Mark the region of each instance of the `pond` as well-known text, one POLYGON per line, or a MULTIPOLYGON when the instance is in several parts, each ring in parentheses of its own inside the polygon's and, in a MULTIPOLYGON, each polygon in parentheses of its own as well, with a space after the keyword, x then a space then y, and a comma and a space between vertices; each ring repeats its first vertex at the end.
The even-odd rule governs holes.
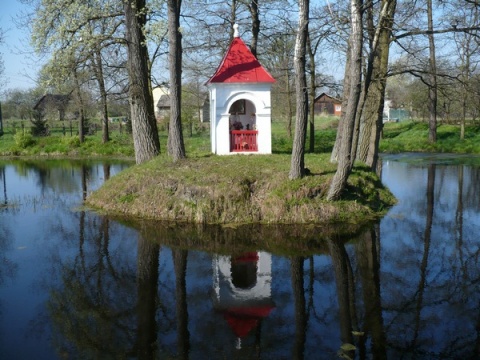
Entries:
POLYGON ((380 222, 347 234, 345 227, 325 229, 308 226, 203 227, 134 221, 109 218, 82 208, 82 200, 107 179, 132 164, 118 162, 45 160, 41 161, 2 161, 0 168, 0 359, 134 359, 188 358, 193 359, 333 359, 337 357, 363 359, 474 359, 480 357, 480 160, 472 157, 409 154, 383 157, 382 179, 399 201, 380 222))

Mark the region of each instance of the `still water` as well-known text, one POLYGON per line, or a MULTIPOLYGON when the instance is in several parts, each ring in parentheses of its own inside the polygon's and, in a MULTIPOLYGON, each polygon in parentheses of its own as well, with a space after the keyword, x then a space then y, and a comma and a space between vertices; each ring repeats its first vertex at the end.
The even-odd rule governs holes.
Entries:
POLYGON ((13 161, 0 163, 0 359, 288 359, 334 359, 339 357, 362 359, 477 359, 480 354, 480 161, 470 158, 409 155, 405 156, 387 156, 383 158, 382 180, 398 198, 398 202, 380 222, 350 234, 340 231, 310 227, 190 227, 170 224, 124 221, 105 217, 82 208, 82 199, 106 180, 131 164, 125 163, 53 161, 13 161))

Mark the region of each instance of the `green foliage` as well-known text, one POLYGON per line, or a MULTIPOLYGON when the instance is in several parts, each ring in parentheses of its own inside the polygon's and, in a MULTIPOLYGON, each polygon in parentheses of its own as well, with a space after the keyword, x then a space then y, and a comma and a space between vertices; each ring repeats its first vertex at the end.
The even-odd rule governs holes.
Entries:
POLYGON ((22 131, 18 131, 14 136, 15 145, 19 148, 21 149, 25 149, 35 144, 35 140, 31 134, 27 132, 22 131))
POLYGON ((49 132, 47 122, 44 115, 41 111, 34 111, 33 116, 34 117, 30 120, 33 126, 31 128, 31 132, 33 136, 48 136, 49 132))
POLYGON ((77 148, 81 145, 80 140, 78 136, 64 136, 63 138, 62 136, 61 142, 65 145, 71 148, 77 148))

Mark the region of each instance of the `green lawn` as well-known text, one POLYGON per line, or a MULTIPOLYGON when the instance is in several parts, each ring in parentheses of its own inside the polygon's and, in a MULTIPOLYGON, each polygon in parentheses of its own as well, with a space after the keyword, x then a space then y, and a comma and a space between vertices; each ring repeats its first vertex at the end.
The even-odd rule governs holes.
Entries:
MULTIPOLYGON (((120 127, 118 123, 110 124, 110 141, 106 144, 102 144, 101 130, 97 130, 92 135, 87 135, 84 143, 78 142, 76 123, 72 124, 66 123, 64 128, 61 122, 50 125, 50 135, 45 137, 32 137, 29 132, 31 124, 27 121, 13 120, 6 120, 4 124, 4 134, 0 138, 0 156, 40 156, 44 155, 57 156, 102 156, 135 157, 131 135, 126 132, 125 126, 120 127)), ((428 126, 425 122, 406 121, 397 123, 386 123, 384 127, 383 136, 380 143, 380 152, 396 153, 403 152, 442 152, 465 153, 480 153, 480 125, 470 125, 466 127, 465 140, 460 140, 460 127, 456 125, 439 125, 437 129, 437 143, 428 142, 428 126)), ((330 153, 334 144, 338 119, 333 117, 316 117, 315 122, 315 140, 314 153, 330 153)), ((190 131, 184 131, 184 138, 187 156, 205 156, 210 154, 209 124, 201 124, 190 136, 190 131)), ((278 154, 291 154, 293 139, 289 136, 287 122, 273 119, 272 124, 272 152, 278 154)), ((167 135, 165 129, 159 132, 162 153, 166 153, 167 135)), ((309 133, 307 133, 307 153, 309 148, 309 133)), ((292 136, 295 131, 292 127, 292 136)), ((101 129, 99 124, 96 129, 101 129)))
MULTIPOLYGON (((50 135, 45 137, 32 137, 29 132, 31 125, 28 121, 8 120, 4 122, 4 134, 0 139, 0 155, 7 156, 34 156, 38 155, 77 156, 123 156, 134 157, 133 141, 130 134, 126 132, 125 125, 121 129, 118 123, 109 124, 110 135, 111 141, 106 144, 102 144, 101 130, 97 130, 94 134, 86 136, 85 142, 81 144, 78 140, 76 123, 71 126, 68 122, 64 126, 59 121, 49 125, 50 135)), ((188 156, 204 156, 210 154, 210 147, 209 124, 201 124, 190 136, 190 131, 184 130, 184 141, 188 156)), ((337 119, 330 117, 316 118, 315 147, 315 153, 331 152, 335 139, 337 119)), ((291 153, 292 147, 292 140, 287 133, 287 123, 283 121, 272 121, 272 145, 274 153, 291 153)), ((167 135, 165 130, 159 130, 161 153, 166 153, 167 135)), ((102 129, 98 123, 96 129, 102 129)), ((307 135, 307 149, 309 147, 307 135)))

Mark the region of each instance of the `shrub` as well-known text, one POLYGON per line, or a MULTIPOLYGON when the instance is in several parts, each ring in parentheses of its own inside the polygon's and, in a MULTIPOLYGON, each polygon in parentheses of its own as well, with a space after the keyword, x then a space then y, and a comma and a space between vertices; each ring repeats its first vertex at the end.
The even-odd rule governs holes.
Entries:
POLYGON ((31 122, 33 126, 31 128, 31 132, 33 136, 45 136, 49 135, 49 131, 48 127, 47 122, 43 113, 39 111, 35 111, 33 115, 33 119, 31 119, 31 122))
POLYGON ((66 136, 62 137, 62 143, 63 143, 68 146, 73 147, 78 147, 81 145, 80 140, 78 136, 66 136))
POLYGON ((35 144, 35 141, 32 135, 29 133, 21 131, 19 131, 14 135, 15 145, 21 149, 26 149, 26 148, 35 144))

